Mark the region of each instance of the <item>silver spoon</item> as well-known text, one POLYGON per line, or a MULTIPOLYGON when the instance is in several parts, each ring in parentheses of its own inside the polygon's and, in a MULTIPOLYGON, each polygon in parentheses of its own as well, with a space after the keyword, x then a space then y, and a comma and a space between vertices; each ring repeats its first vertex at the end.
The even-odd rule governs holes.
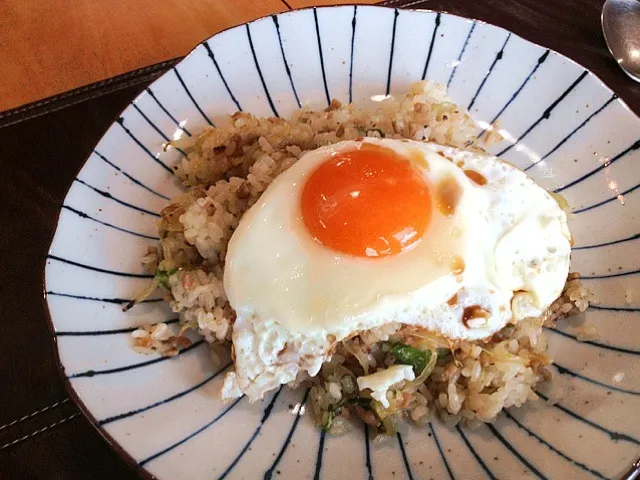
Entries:
POLYGON ((633 480, 639 478, 640 478, 640 458, 638 458, 632 465, 630 469, 622 476, 620 480, 633 480))
POLYGON ((633 79, 640 82, 640 0, 606 0, 603 7, 601 20, 604 36, 610 52, 623 70, 633 79))

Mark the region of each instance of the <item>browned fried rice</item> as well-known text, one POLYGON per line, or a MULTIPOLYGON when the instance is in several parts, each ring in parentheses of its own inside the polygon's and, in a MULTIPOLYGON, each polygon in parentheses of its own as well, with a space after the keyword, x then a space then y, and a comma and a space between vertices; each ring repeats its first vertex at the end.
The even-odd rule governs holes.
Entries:
MULTIPOLYGON (((325 145, 366 136, 430 141, 461 148, 478 149, 473 122, 467 113, 448 99, 442 87, 429 82, 411 84, 405 96, 384 100, 371 109, 361 109, 335 101, 323 112, 302 108, 289 118, 259 118, 247 113, 237 113, 230 117, 228 126, 206 128, 199 135, 174 142, 189 155, 174 169, 188 190, 162 210, 159 246, 150 247, 142 262, 157 276, 139 300, 159 286, 165 289, 165 298, 180 318, 181 328, 177 335, 165 324, 143 327, 133 333, 135 348, 144 353, 159 352, 164 355, 174 355, 189 342, 182 334, 187 329, 195 329, 213 345, 229 345, 235 314, 226 298, 222 282, 227 244, 244 213, 254 204, 276 176, 297 161, 303 153, 325 145)), ((295 383, 308 382, 311 386, 311 409, 318 425, 333 433, 342 433, 356 417, 383 433, 394 433, 396 422, 405 417, 421 425, 437 415, 448 424, 490 422, 504 409, 537 399, 535 386, 551 377, 546 367, 552 363, 542 327, 554 323, 560 318, 584 311, 589 306, 590 294, 582 285, 577 274, 570 274, 564 291, 543 316, 507 326, 492 337, 484 340, 451 342, 423 329, 390 323, 381 328, 363 333, 340 344, 332 358, 315 378, 299 378, 295 383), (355 378, 403 361, 402 347, 409 353, 424 352, 425 364, 415 381, 402 381, 387 392, 390 407, 385 408, 366 391, 359 391, 355 378)))

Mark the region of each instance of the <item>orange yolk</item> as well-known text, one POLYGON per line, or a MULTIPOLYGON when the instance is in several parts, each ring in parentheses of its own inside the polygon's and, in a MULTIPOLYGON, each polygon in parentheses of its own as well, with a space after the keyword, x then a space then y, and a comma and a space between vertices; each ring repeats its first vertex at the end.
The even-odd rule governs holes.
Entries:
POLYGON ((412 248, 420 241, 428 226, 431 216, 431 200, 426 182, 408 160, 390 149, 364 143, 361 149, 339 153, 320 165, 309 177, 302 191, 301 204, 302 215, 305 226, 318 242, 341 253, 362 257, 381 257, 398 254, 412 248))

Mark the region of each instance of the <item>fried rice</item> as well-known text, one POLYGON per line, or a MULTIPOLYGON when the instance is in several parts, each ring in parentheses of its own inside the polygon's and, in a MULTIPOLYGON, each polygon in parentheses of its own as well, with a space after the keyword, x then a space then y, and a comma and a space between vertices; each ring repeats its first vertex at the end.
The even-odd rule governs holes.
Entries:
MULTIPOLYGON (((329 144, 366 137, 397 138, 432 142, 472 150, 481 148, 474 134, 476 128, 468 113, 449 100, 442 86, 426 81, 412 84, 404 96, 386 99, 367 110, 335 101, 319 112, 304 107, 287 118, 258 118, 248 113, 239 112, 229 117, 227 126, 205 128, 199 135, 174 141, 172 145, 188 153, 174 169, 186 188, 185 193, 173 199, 161 212, 159 245, 150 247, 142 262, 155 276, 153 282, 137 301, 161 287, 173 311, 179 314, 181 329, 174 335, 165 324, 144 326, 133 333, 135 349, 143 353, 159 352, 164 355, 174 355, 189 342, 182 334, 189 329, 197 331, 215 348, 230 344, 235 314, 225 296, 223 276, 227 245, 242 216, 259 198, 276 176, 295 163, 304 153, 329 144)), ((502 410, 537 399, 536 386, 552 376, 547 368, 552 362, 543 328, 562 318, 584 311, 589 306, 590 294, 580 282, 579 274, 571 273, 562 294, 541 317, 527 319, 515 325, 508 325, 490 338, 479 341, 450 341, 424 329, 391 323, 343 341, 315 378, 298 378, 293 387, 305 382, 311 388, 310 405, 316 423, 325 430, 335 434, 343 432, 357 419, 370 425, 379 433, 392 434, 403 417, 421 425, 436 417, 451 425, 462 423, 469 426, 493 421, 502 410), (371 397, 369 390, 359 391, 356 378, 402 362, 398 347, 424 353, 424 363, 415 380, 403 380, 386 392, 388 407, 371 397)))

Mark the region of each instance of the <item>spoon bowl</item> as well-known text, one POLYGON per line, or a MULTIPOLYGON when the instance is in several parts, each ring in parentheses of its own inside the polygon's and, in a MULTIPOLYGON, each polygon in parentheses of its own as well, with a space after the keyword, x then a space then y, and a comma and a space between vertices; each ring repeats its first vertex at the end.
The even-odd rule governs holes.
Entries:
POLYGON ((633 79, 640 82, 640 0, 607 0, 603 7, 601 20, 604 36, 609 50, 622 69, 633 79))

